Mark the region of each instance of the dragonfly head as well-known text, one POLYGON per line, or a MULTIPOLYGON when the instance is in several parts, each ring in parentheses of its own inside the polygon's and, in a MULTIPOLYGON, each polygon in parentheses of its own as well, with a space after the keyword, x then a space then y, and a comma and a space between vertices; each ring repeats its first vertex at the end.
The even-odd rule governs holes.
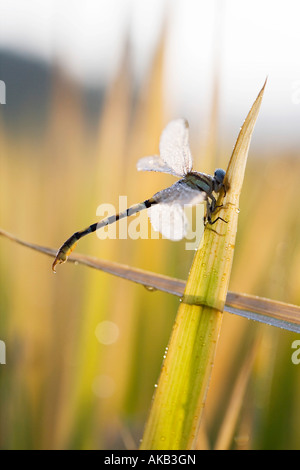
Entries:
POLYGON ((214 173, 214 178, 213 182, 214 186, 213 188, 214 192, 219 192, 223 186, 223 184, 225 176, 225 171, 222 169, 216 169, 214 173))

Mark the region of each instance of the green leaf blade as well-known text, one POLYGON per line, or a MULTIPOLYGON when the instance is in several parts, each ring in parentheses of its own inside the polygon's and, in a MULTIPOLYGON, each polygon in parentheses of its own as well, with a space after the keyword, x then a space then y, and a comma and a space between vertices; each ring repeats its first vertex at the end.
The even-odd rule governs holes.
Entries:
POLYGON ((218 202, 222 207, 218 215, 229 223, 218 220, 213 227, 206 227, 200 246, 195 255, 184 293, 183 301, 179 307, 168 350, 163 366, 140 449, 172 450, 193 448, 204 406, 222 322, 222 316, 227 294, 233 258, 239 211, 238 203, 243 181, 251 137, 259 111, 265 86, 264 84, 243 125, 228 166, 225 179, 226 195, 220 194, 218 202))

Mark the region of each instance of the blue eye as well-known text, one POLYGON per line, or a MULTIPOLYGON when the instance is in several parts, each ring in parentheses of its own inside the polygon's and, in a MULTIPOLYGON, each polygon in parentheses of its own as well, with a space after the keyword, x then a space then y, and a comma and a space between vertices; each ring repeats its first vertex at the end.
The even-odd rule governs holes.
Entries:
POLYGON ((222 169, 217 169, 214 174, 215 179, 217 182, 217 183, 221 184, 223 183, 226 172, 222 169))

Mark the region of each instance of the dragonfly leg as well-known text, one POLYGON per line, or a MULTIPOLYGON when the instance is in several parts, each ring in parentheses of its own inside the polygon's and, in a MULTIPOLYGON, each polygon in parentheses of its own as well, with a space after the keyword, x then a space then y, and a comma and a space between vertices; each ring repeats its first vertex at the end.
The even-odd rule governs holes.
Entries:
POLYGON ((220 216, 218 217, 214 220, 212 220, 212 215, 215 211, 217 208, 221 208, 224 205, 218 206, 216 206, 216 202, 215 198, 212 198, 212 202, 210 204, 208 200, 207 201, 207 215, 206 213, 207 222, 211 225, 215 224, 218 220, 222 220, 223 222, 228 223, 228 221, 227 221, 221 217, 220 216))
POLYGON ((221 217, 217 217, 214 221, 210 220, 209 222, 211 226, 212 225, 215 224, 218 220, 222 220, 223 222, 228 223, 228 221, 227 221, 221 217))

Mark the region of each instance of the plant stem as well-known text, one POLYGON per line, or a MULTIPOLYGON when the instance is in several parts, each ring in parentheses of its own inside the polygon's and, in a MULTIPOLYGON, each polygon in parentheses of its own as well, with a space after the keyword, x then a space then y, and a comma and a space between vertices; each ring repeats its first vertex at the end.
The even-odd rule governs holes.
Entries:
POLYGON ((180 304, 169 344, 167 356, 164 361, 140 449, 192 449, 200 423, 209 383, 222 321, 222 314, 227 294, 233 257, 239 211, 238 204, 243 181, 246 163, 251 137, 258 114, 264 90, 265 83, 246 119, 240 132, 226 172, 226 196, 220 194, 217 204, 222 206, 219 215, 228 222, 226 223, 219 219, 212 227, 207 226, 198 250, 195 255, 185 290, 182 303, 180 304))

